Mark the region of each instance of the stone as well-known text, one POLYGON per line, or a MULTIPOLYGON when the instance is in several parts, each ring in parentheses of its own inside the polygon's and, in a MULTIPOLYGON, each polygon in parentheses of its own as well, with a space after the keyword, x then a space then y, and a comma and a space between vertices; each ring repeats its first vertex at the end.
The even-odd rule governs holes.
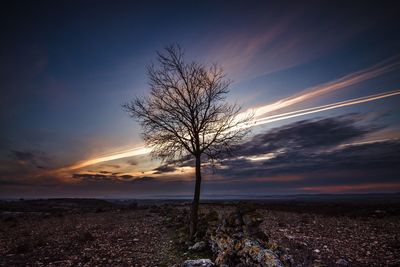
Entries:
POLYGON ((349 265, 348 261, 345 261, 347 260, 340 258, 342 259, 337 260, 336 263, 337 265, 344 266, 348 266, 349 265))
POLYGON ((215 266, 213 262, 209 259, 200 259, 196 260, 186 260, 182 265, 182 267, 211 267, 215 266))
POLYGON ((211 234, 209 232, 211 249, 216 255, 215 263, 219 266, 227 265, 228 266, 252 266, 275 267, 279 267, 283 266, 277 254, 267 247, 267 237, 260 233, 259 225, 261 222, 260 215, 252 211, 248 214, 243 215, 243 211, 236 211, 222 219, 218 226, 211 234))
POLYGON ((194 251, 203 251, 207 246, 206 242, 202 241, 195 243, 193 246, 189 247, 189 250, 194 251))

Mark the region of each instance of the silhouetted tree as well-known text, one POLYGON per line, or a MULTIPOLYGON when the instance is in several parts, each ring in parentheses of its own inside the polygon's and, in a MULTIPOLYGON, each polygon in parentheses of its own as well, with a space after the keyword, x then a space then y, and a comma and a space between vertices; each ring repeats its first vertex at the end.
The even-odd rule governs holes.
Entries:
POLYGON ((216 159, 223 154, 231 152, 232 147, 240 141, 247 132, 248 127, 242 127, 250 120, 252 116, 238 116, 240 109, 236 104, 232 105, 225 103, 230 81, 226 79, 223 70, 215 64, 209 66, 196 62, 186 63, 183 52, 179 46, 175 45, 166 48, 163 53, 157 52, 157 64, 148 67, 148 73, 150 93, 147 97, 138 97, 123 106, 130 116, 138 120, 143 129, 143 136, 146 144, 152 148, 152 156, 169 162, 192 155, 195 159, 195 191, 190 216, 189 234, 192 239, 197 227, 201 180, 201 161, 216 159))

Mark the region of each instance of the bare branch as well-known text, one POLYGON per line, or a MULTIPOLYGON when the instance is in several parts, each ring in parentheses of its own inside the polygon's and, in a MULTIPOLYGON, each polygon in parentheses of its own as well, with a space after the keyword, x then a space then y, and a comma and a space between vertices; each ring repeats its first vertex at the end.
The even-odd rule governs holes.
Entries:
POLYGON ((177 45, 167 47, 163 53, 157 52, 157 58, 158 64, 149 66, 148 72, 150 92, 147 97, 137 98, 130 102, 122 105, 126 112, 132 117, 138 120, 143 130, 143 137, 147 145, 152 147, 152 155, 163 160, 170 160, 189 155, 198 156, 205 155, 210 159, 214 160, 220 155, 230 152, 232 147, 242 140, 249 130, 243 126, 250 121, 251 116, 246 117, 239 120, 238 115, 241 109, 236 105, 231 105, 224 102, 229 91, 230 81, 226 79, 223 69, 215 64, 208 66, 195 62, 185 63, 183 50, 177 45))

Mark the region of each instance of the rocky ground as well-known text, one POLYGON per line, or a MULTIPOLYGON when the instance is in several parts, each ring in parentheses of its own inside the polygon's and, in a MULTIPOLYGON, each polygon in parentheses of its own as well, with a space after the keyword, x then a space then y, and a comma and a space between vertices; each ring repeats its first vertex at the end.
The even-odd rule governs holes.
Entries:
POLYGON ((250 203, 226 202, 215 202, 203 204, 200 234, 196 241, 204 241, 196 246, 204 246, 200 249, 193 248, 196 242, 187 242, 185 238, 185 223, 187 216, 188 205, 178 202, 154 205, 147 204, 138 206, 127 203, 112 203, 99 200, 43 200, 34 201, 0 202, 0 266, 181 266, 182 262, 188 259, 205 258, 221 262, 221 257, 215 249, 215 244, 223 244, 226 253, 230 253, 229 249, 241 249, 240 255, 253 253, 255 242, 261 246, 257 251, 271 251, 271 255, 277 255, 282 261, 282 266, 400 266, 400 205, 396 203, 344 203, 320 202, 316 203, 300 202, 260 202, 254 201, 250 203), (238 206, 251 206, 253 217, 245 215, 241 218, 232 217, 238 206), (235 246, 226 246, 231 240, 232 235, 236 237, 235 246), (252 228, 255 222, 257 228, 252 228))
POLYGON ((293 257, 295 262, 301 266, 318 265, 331 266, 340 265, 363 266, 400 266, 400 260, 398 256, 400 253, 400 224, 399 217, 383 218, 351 218, 343 216, 335 217, 310 214, 299 214, 287 212, 271 211, 266 211, 262 228, 266 234, 270 237, 270 241, 288 249, 293 257))

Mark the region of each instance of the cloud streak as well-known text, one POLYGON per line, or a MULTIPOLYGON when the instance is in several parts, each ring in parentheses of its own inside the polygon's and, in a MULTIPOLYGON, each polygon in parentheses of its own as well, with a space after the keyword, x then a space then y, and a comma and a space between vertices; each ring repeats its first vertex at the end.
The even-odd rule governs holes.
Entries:
POLYGON ((63 172, 70 171, 83 168, 92 165, 100 163, 119 159, 124 158, 130 157, 147 154, 151 151, 151 149, 143 146, 115 153, 98 157, 83 161, 77 163, 73 165, 58 169, 57 172, 63 172))
POLYGON ((347 75, 333 81, 320 85, 310 88, 300 93, 295 95, 275 102, 271 104, 266 105, 254 108, 255 117, 258 117, 268 113, 294 105, 317 97, 322 95, 360 83, 400 68, 400 63, 399 56, 394 57, 379 63, 369 68, 347 75))
POLYGON ((400 95, 400 89, 392 91, 373 95, 347 100, 320 106, 315 107, 311 108, 294 111, 276 115, 264 117, 259 119, 256 119, 253 126, 260 125, 264 124, 278 121, 297 117, 306 115, 339 108, 354 105, 360 104, 377 100, 389 97, 394 96, 400 95))

